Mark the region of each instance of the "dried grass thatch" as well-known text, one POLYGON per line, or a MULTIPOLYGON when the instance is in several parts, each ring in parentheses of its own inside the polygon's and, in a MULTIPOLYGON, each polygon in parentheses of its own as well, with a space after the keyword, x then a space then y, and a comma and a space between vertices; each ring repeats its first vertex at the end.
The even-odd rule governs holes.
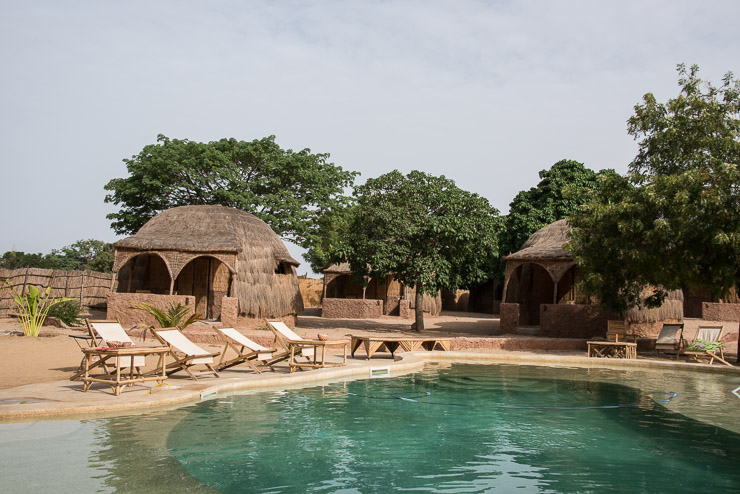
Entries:
MULTIPOLYGON (((114 243, 115 251, 158 253, 165 259, 172 258, 175 253, 201 254, 234 253, 236 257, 232 279, 232 295, 238 299, 240 313, 253 317, 280 317, 301 312, 303 305, 295 269, 300 263, 291 257, 279 236, 264 222, 252 214, 232 208, 216 205, 176 207, 163 212, 151 219, 133 236, 114 243), (287 274, 275 273, 282 263, 287 274)), ((179 269, 172 275, 177 276, 179 269)))
POLYGON ((548 225, 536 231, 522 246, 520 250, 503 258, 505 261, 514 260, 538 261, 547 260, 573 260, 573 255, 563 249, 563 245, 569 240, 568 235, 571 228, 566 219, 562 219, 548 225))
MULTIPOLYGON (((629 310, 624 313, 624 317, 626 321, 635 323, 640 322, 652 323, 670 320, 683 320, 683 312, 684 298, 683 291, 679 290, 669 291, 664 303, 660 307, 651 309, 647 308, 634 308, 629 310)), ((644 299, 651 295, 654 290, 651 288, 645 288, 640 296, 644 299)))

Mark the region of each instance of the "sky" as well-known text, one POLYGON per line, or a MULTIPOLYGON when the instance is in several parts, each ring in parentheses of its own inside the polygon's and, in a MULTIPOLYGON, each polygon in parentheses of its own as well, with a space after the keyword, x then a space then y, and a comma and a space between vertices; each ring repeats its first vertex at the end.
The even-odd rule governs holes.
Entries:
MULTIPOLYGON (((118 240, 105 216, 118 208, 104 202, 107 181, 128 175, 123 161, 156 141, 157 135, 206 142, 230 137, 250 141, 274 134, 281 148, 331 154, 331 162, 362 174, 357 182, 397 169, 405 173, 415 169, 453 179, 459 187, 482 195, 504 215, 514 195, 539 183, 538 172, 565 158, 576 160, 595 170, 610 168, 624 174, 638 147, 626 130, 626 122, 646 92, 663 101, 678 95, 676 64, 700 65, 700 77, 718 84, 728 70, 740 75, 740 1, 423 1, 158 1, 0 0, 0 253, 10 250, 47 253, 82 239, 118 240)), ((295 259, 302 260, 300 248, 288 246, 295 259)), ((298 273, 311 272, 305 262, 298 273)))

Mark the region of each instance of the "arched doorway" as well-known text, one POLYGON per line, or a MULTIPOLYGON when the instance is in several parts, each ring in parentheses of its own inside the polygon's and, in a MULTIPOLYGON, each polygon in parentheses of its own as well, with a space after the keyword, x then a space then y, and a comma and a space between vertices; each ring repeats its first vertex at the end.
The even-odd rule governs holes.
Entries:
POLYGON ((337 276, 327 283, 325 296, 328 298, 337 298, 362 299, 363 295, 363 291, 362 286, 352 280, 350 275, 346 274, 337 276))
POLYGON ((220 319, 222 301, 223 297, 229 295, 232 279, 230 270, 224 263, 215 258, 208 256, 202 256, 194 259, 184 266, 176 278, 174 289, 177 295, 191 295, 195 297, 195 312, 204 318, 210 320, 220 319))
POLYGON ((553 303, 555 285, 550 273, 540 265, 532 263, 524 263, 516 268, 510 277, 506 293, 506 303, 519 303, 519 326, 540 326, 540 305, 553 303))
POLYGON ((169 294, 171 278, 169 270, 165 262, 159 255, 153 254, 140 254, 128 260, 118 272, 117 277, 118 282, 115 291, 118 293, 140 293, 169 294))

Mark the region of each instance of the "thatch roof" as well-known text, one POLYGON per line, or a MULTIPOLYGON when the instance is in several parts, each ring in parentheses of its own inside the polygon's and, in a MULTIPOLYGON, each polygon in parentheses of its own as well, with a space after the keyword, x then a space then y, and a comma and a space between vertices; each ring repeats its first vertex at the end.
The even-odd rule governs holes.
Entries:
POLYGON ((116 249, 132 249, 145 251, 168 250, 203 253, 214 252, 240 252, 247 248, 268 249, 275 260, 297 266, 301 264, 291 257, 278 235, 264 222, 252 214, 237 209, 216 205, 196 205, 175 207, 158 214, 148 221, 135 235, 114 243, 116 249))
POLYGON ((350 274, 351 272, 350 264, 347 262, 343 262, 345 263, 333 264, 325 267, 321 270, 325 273, 350 274))
POLYGON ((563 249, 563 245, 568 241, 568 234, 571 228, 564 218, 546 226, 537 231, 524 243, 519 251, 504 257, 504 261, 517 260, 530 261, 557 260, 570 261, 574 260, 573 255, 563 249))

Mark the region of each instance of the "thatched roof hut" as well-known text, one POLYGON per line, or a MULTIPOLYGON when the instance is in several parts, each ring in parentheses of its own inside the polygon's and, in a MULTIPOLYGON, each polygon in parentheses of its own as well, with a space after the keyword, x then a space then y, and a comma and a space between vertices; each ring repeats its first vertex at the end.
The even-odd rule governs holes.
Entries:
POLYGON ((519 251, 504 257, 504 261, 573 261, 573 255, 563 249, 563 245, 569 240, 568 236, 571 228, 566 220, 562 219, 548 225, 538 230, 524 243, 519 251))
POLYGON ((216 320, 220 312, 221 299, 225 296, 238 298, 239 313, 255 318, 283 316, 300 312, 303 307, 295 268, 300 264, 291 257, 282 241, 266 223, 250 213, 218 205, 178 206, 152 217, 135 235, 114 243, 115 257, 113 272, 118 275, 117 292, 195 295, 198 312, 216 320))

